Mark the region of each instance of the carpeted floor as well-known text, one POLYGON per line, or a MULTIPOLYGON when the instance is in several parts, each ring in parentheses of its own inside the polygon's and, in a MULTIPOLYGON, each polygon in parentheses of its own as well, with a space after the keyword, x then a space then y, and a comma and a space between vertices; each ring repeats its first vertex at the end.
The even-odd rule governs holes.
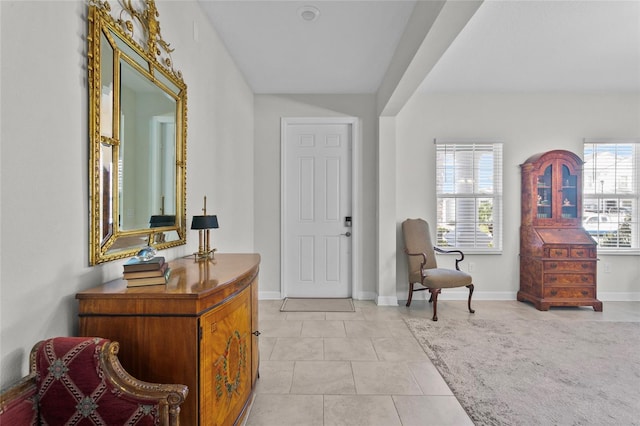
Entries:
POLYGON ((555 320, 513 320, 507 321, 483 319, 448 320, 436 322, 422 318, 404 320, 476 425, 640 425, 640 323, 626 322, 555 320))
POLYGON ((355 310, 352 298, 285 298, 281 307, 280 311, 285 312, 354 312, 355 310))

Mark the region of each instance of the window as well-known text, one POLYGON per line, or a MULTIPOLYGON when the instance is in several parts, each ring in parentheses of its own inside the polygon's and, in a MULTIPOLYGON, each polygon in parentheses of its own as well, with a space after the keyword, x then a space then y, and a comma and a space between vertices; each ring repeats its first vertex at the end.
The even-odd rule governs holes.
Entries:
POLYGON ((502 248, 502 143, 446 141, 436 140, 436 185, 437 207, 437 246, 444 248, 455 248, 464 249, 466 253, 500 252, 502 248))
POLYGON ((598 249, 604 252, 636 252, 640 248, 639 229, 640 167, 640 140, 592 140, 585 140, 584 149, 583 227, 598 241, 598 249))

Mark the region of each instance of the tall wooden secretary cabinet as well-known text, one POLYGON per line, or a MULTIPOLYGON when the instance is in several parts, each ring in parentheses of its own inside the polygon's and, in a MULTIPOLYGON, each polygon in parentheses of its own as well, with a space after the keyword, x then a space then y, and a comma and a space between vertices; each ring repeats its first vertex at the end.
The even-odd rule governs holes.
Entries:
POLYGON ((128 372, 148 382, 184 384, 188 386, 188 395, 181 407, 180 419, 181 425, 232 425, 240 422, 247 411, 258 373, 258 309, 257 305, 259 254, 216 254, 216 259, 208 262, 195 262, 193 258, 170 261, 171 279, 167 285, 128 288, 125 280, 119 279, 76 294, 79 302, 80 334, 84 336, 99 336, 120 342, 119 360, 128 372))
POLYGON ((571 151, 555 150, 529 157, 521 166, 522 187, 520 241, 520 288, 517 294, 517 300, 531 302, 538 310, 547 310, 552 306, 591 306, 597 311, 602 311, 602 304, 597 298, 596 288, 597 270, 597 242, 582 228, 582 160, 571 151))

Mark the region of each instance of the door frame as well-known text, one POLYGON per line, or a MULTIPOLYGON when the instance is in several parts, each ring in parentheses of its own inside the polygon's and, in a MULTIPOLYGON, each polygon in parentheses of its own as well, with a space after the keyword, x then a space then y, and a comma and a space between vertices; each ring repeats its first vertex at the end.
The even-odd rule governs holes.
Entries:
POLYGON ((281 219, 280 246, 280 299, 287 297, 287 286, 284 279, 285 263, 287 223, 286 210, 286 204, 288 200, 288 195, 285 190, 285 178, 287 174, 286 153, 286 139, 288 126, 294 124, 298 125, 302 124, 319 125, 344 124, 350 125, 351 129, 351 192, 352 216, 351 239, 352 243, 351 250, 351 297, 357 300, 360 289, 361 262, 359 262, 362 242, 362 220, 361 207, 362 203, 361 166, 361 155, 360 120, 356 117, 281 117, 281 198, 280 215, 281 219))

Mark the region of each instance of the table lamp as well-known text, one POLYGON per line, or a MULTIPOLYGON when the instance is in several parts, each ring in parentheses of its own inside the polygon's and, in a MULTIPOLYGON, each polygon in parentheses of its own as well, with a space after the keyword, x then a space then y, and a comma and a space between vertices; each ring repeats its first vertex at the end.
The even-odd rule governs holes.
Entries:
POLYGON ((199 247, 198 252, 194 254, 196 261, 205 261, 209 259, 213 259, 215 250, 210 248, 210 229, 215 229, 219 227, 216 215, 207 215, 206 210, 206 195, 204 199, 203 215, 193 216, 191 227, 191 229, 199 231, 199 247))

